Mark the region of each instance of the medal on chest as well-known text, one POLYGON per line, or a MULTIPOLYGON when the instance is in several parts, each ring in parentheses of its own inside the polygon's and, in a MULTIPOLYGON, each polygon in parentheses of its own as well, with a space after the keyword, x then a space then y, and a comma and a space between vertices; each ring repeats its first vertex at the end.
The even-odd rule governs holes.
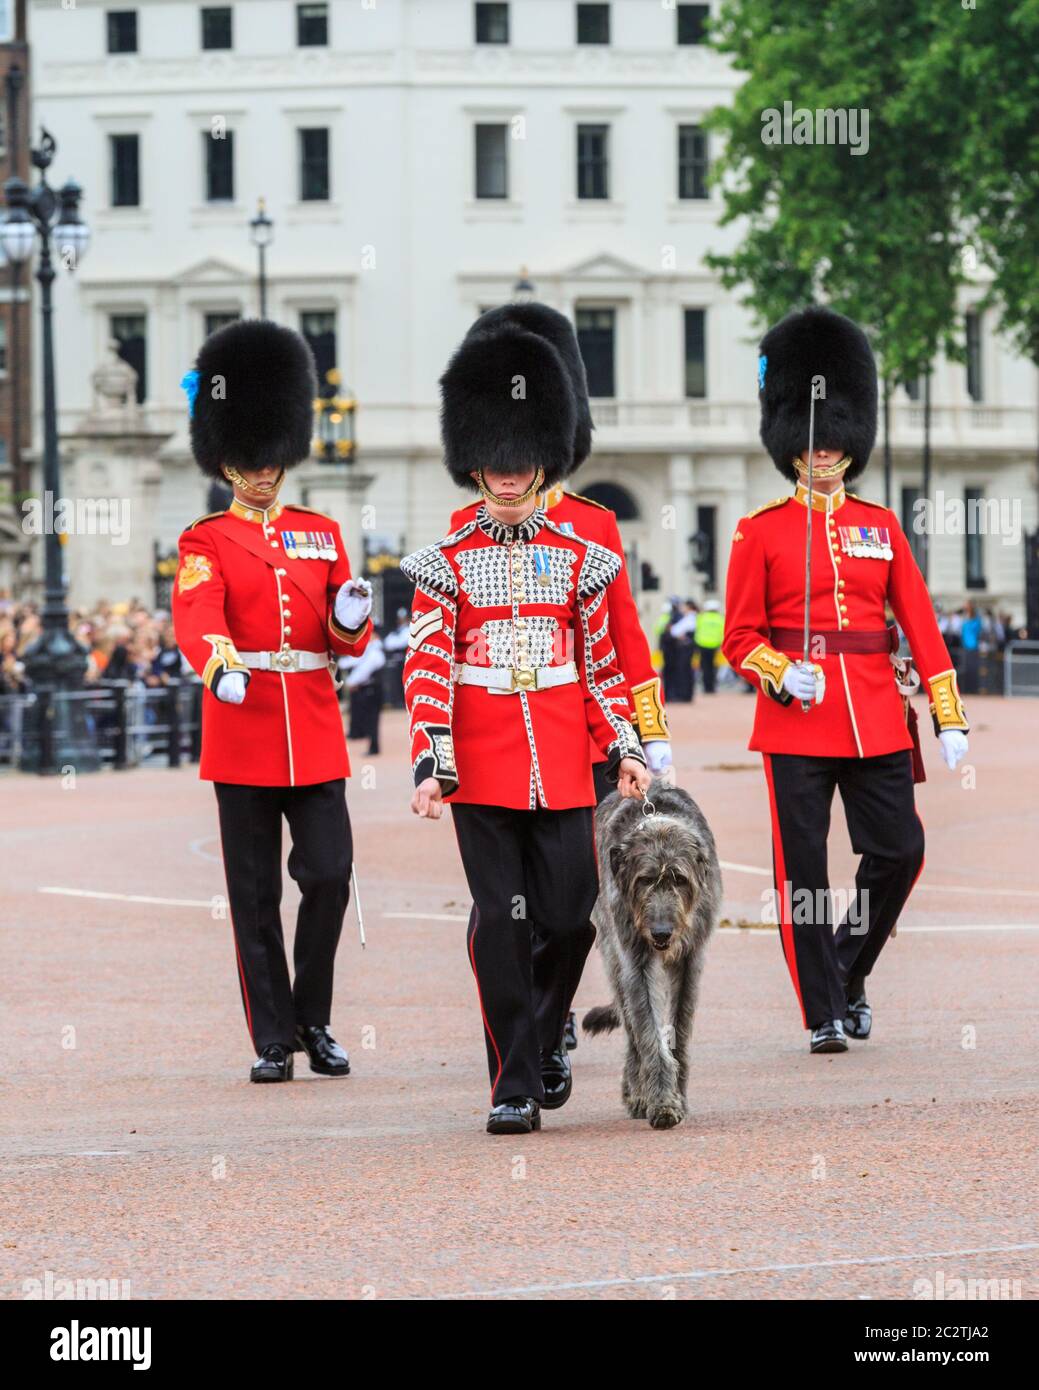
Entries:
POLYGON ((337 556, 334 538, 331 532, 290 531, 286 530, 281 533, 281 540, 286 557, 292 559, 314 559, 335 560, 337 556))
POLYGON ((893 557, 888 527, 841 526, 837 528, 841 547, 845 554, 857 558, 872 558, 890 561, 893 557))

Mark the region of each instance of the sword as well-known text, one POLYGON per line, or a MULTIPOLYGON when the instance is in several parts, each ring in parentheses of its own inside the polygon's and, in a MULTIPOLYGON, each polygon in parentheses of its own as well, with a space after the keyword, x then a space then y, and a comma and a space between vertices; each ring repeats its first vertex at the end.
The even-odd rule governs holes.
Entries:
MULTIPOLYGON (((809 665, 810 638, 811 570, 813 521, 814 439, 814 420, 817 386, 814 380, 810 388, 810 403, 807 488, 808 486, 806 537, 804 617, 803 634, 803 665, 809 665)), ((812 701, 801 700, 802 712, 809 712, 812 701)))
POLYGON ((351 863, 351 878, 358 923, 358 927, 362 951, 366 946, 366 939, 363 920, 362 908, 355 865, 351 863))

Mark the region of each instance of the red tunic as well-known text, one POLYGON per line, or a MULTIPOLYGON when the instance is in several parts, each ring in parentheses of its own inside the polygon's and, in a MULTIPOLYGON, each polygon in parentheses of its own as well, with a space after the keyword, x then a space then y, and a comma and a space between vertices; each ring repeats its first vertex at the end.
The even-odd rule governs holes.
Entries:
POLYGON ((202 518, 181 534, 180 561, 172 599, 177 643, 203 682, 201 777, 212 781, 261 786, 300 786, 349 776, 349 765, 340 708, 330 669, 282 672, 245 668, 237 653, 289 650, 342 654, 362 652, 370 634, 370 622, 352 633, 335 622, 333 604, 340 586, 350 577, 350 567, 337 523, 307 508, 274 506, 265 514, 234 502, 230 510, 202 518), (218 676, 229 670, 244 670, 249 684, 242 705, 223 703, 212 692, 218 676), (307 556, 309 547, 327 552, 324 556, 307 556), (306 533, 312 534, 313 548, 302 543, 306 533))
MULTIPOLYGON (((626 566, 623 562, 617 575, 607 588, 609 624, 618 663, 630 690, 637 728, 642 741, 669 739, 660 678, 653 666, 650 649, 632 592, 626 566)), ((598 543, 624 560, 624 549, 615 514, 599 503, 556 487, 545 494, 545 510, 549 520, 566 532, 598 543)), ((454 511, 449 527, 454 531, 473 519, 481 503, 477 502, 454 511)), ((591 755, 593 762, 603 762, 603 754, 592 740, 591 755)))
POLYGON ((404 670, 405 693, 411 721, 413 769, 416 783, 435 775, 451 800, 522 809, 594 806, 595 796, 587 748, 590 733, 605 759, 631 755, 642 761, 625 682, 618 668, 609 629, 606 589, 622 565, 616 554, 593 542, 567 535, 538 511, 515 527, 501 526, 481 508, 475 518, 444 540, 406 557, 400 568, 416 583, 409 648, 404 670), (512 672, 516 688, 500 691, 455 681, 462 665, 512 672), (566 668, 577 680, 532 689, 531 677, 547 669, 566 668))
MULTIPOLYGON (((731 666, 759 688, 751 748, 762 752, 869 757, 912 747, 904 701, 896 686, 889 652, 828 653, 825 640, 813 640, 810 659, 822 667, 825 677, 825 699, 805 712, 782 691, 782 679, 789 662, 802 656, 802 641, 774 643, 773 629, 803 630, 806 523, 805 488, 799 487, 795 495, 769 504, 741 520, 734 534, 728 572, 724 652, 731 666)), ((828 502, 816 493, 813 526, 810 625, 813 633, 884 633, 888 606, 907 637, 917 669, 930 689, 936 722, 942 728, 966 728, 951 661, 935 619, 931 597, 896 516, 889 509, 839 490, 828 502)))

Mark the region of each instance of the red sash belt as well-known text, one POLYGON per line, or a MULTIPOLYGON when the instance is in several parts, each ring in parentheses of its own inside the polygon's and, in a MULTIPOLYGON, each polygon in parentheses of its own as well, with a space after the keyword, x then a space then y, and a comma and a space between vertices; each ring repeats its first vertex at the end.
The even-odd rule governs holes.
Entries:
MULTIPOLYGON (((899 640, 897 628, 893 625, 881 630, 857 632, 811 630, 809 648, 811 653, 813 641, 822 639, 826 655, 892 653, 898 652, 899 640)), ((770 631, 770 642, 778 651, 803 651, 803 630, 773 627, 770 631)))

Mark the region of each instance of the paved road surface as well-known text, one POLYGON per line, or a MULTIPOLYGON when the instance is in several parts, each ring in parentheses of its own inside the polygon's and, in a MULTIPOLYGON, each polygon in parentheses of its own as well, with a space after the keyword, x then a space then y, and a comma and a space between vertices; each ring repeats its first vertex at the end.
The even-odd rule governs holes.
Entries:
MULTIPOLYGON (((210 906, 223 889, 212 794, 191 769, 83 776, 74 784, 12 776, 0 780, 0 935, 4 989, 0 1289, 17 1299, 30 1278, 129 1280, 134 1297, 322 1297, 911 1298, 938 1279, 1018 1280, 1024 1298, 1039 1293, 1036 982, 1039 977, 1039 823, 1034 703, 973 699, 972 777, 946 774, 932 745, 921 807, 929 838, 925 876, 874 978, 875 1038, 840 1057, 810 1058, 774 930, 722 930, 711 947, 694 1039, 690 1118, 670 1133, 627 1119, 619 1103, 620 1039, 581 1040, 573 1101, 529 1139, 493 1139, 482 1132, 487 1101, 482 1039, 463 939, 468 900, 450 827, 411 819, 401 716, 386 719, 385 754, 366 767, 357 744, 351 802, 370 940, 362 956, 351 911, 342 945, 333 1024, 354 1062, 345 1083, 303 1075, 292 1086, 251 1088, 228 926, 210 906)), ((699 798, 719 839, 729 920, 760 922, 769 861, 766 806, 758 758, 743 751, 752 702, 732 691, 675 712, 680 781, 699 798)), ((607 998, 600 961, 594 954, 577 1002, 585 1007, 607 998)), ((834 885, 851 882, 840 809, 835 812, 834 885)), ((297 895, 288 883, 286 923, 297 895)))

